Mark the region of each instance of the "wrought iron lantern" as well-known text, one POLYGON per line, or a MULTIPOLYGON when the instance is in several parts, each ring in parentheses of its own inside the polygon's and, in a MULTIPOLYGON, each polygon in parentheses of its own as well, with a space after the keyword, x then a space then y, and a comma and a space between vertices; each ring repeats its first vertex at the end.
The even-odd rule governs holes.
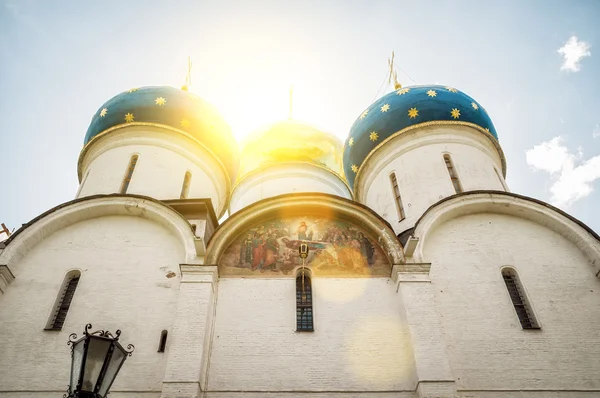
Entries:
POLYGON ((127 357, 132 355, 134 348, 133 344, 128 344, 125 350, 118 341, 121 331, 117 330, 114 335, 108 331, 101 330, 89 333, 92 324, 86 324, 84 332, 84 336, 78 339, 76 333, 70 334, 68 343, 71 347, 72 359, 69 390, 63 397, 74 398, 105 398, 110 388, 127 357))

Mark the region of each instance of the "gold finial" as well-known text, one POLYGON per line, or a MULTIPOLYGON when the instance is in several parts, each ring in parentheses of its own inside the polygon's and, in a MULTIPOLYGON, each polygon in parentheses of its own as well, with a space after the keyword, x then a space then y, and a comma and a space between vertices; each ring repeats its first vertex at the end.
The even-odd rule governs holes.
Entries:
POLYGON ((291 120, 293 117, 292 118, 293 102, 293 85, 290 86, 289 103, 289 114, 288 118, 291 120))
POLYGON ((188 91, 191 86, 191 73, 192 65, 191 58, 192 57, 188 56, 188 66, 185 83, 181 88, 182 90, 187 91, 188 91))
POLYGON ((391 58, 388 58, 388 64, 389 70, 388 83, 392 83, 393 81, 395 91, 401 88, 402 88, 401 82, 400 84, 397 77, 397 71, 395 70, 394 63, 394 51, 392 51, 392 53, 391 58))

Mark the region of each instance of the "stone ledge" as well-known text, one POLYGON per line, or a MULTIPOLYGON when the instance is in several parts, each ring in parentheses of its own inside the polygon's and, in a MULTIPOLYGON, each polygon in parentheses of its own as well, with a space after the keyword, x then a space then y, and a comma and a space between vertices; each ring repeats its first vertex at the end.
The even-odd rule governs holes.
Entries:
POLYGON ((429 273, 431 267, 431 263, 410 263, 406 264, 398 264, 393 266, 392 271, 392 279, 396 282, 430 282, 429 273))

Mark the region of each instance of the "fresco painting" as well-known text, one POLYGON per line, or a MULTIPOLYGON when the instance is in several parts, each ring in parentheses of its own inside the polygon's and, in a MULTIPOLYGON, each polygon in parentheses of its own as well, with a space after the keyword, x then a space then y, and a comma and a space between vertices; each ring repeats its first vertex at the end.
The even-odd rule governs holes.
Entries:
POLYGON ((291 271, 303 263, 298 254, 298 249, 301 243, 306 243, 309 247, 309 255, 304 264, 312 269, 316 276, 338 276, 389 277, 391 268, 388 261, 377 241, 370 236, 361 228, 344 221, 315 217, 280 218, 267 221, 250 229, 230 245, 221 257, 219 264, 220 276, 257 276, 261 277, 291 275, 291 271))

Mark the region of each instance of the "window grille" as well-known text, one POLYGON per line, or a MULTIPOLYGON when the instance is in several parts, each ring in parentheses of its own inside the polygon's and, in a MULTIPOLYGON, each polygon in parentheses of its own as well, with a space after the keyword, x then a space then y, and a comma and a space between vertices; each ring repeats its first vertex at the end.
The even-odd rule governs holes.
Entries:
POLYGON ((167 338, 168 333, 167 330, 163 330, 161 333, 161 335, 159 343, 158 352, 162 352, 161 353, 165 351, 167 338))
POLYGON ((297 331, 313 331, 313 319, 312 296, 311 278, 307 275, 306 271, 303 268, 296 279, 296 304, 297 326, 297 331))
POLYGON ((71 303, 80 278, 80 273, 76 272, 68 275, 67 276, 58 298, 55 310, 49 323, 46 329, 49 330, 61 330, 71 303))
POLYGON ((401 221, 405 219, 405 212, 402 201, 398 185, 397 179, 395 173, 391 173, 390 175, 390 179, 395 199, 397 209, 399 217, 399 221, 401 221))
POLYGON ((460 193, 463 192, 462 186, 461 185, 453 163, 449 154, 444 154, 444 156, 443 157, 450 176, 451 180, 452 183, 456 193, 460 193))
POLYGON ((502 275, 511 299, 523 329, 540 329, 540 327, 536 320, 532 310, 515 271, 510 269, 502 269, 502 275))
POLYGON ((190 187, 191 179, 191 174, 188 170, 185 174, 184 178, 181 192, 180 197, 180 199, 186 199, 188 196, 190 187))
POLYGON ((132 155, 130 159, 129 165, 126 172, 121 188, 120 193, 123 194, 127 193, 128 188, 132 178, 133 173, 137 163, 139 156, 137 155, 132 155))

